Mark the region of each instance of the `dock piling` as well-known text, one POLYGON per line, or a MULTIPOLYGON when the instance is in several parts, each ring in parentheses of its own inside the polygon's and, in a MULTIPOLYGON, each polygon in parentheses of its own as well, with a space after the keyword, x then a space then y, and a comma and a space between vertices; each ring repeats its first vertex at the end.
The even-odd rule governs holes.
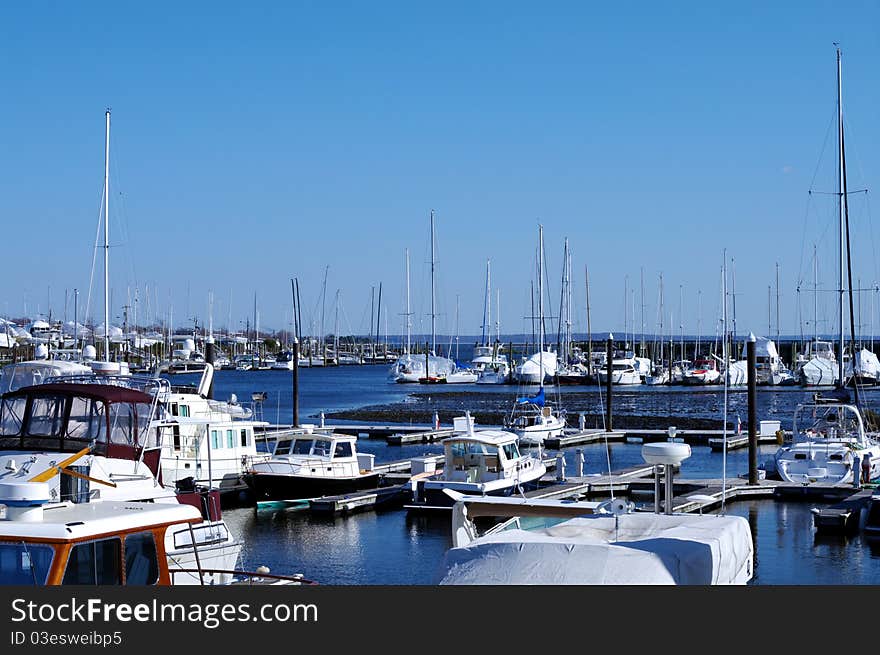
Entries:
POLYGON ((609 333, 606 343, 606 431, 610 432, 613 431, 612 402, 612 388, 613 334, 609 333))
POLYGON ((758 447, 756 407, 757 403, 756 392, 756 339, 754 334, 750 332, 747 342, 747 378, 749 449, 749 485, 758 485, 757 460, 757 453, 758 447))

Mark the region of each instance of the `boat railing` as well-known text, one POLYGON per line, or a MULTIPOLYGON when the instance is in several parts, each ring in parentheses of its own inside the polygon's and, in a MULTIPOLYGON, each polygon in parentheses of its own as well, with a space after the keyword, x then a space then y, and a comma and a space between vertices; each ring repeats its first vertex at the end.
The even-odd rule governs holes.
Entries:
POLYGON ((172 574, 181 573, 195 574, 199 575, 202 584, 204 584, 203 574, 208 574, 226 576, 232 576, 233 580, 230 584, 265 585, 272 584, 315 585, 319 583, 305 578, 302 574, 284 575, 255 571, 198 568, 174 568, 171 572, 172 574))

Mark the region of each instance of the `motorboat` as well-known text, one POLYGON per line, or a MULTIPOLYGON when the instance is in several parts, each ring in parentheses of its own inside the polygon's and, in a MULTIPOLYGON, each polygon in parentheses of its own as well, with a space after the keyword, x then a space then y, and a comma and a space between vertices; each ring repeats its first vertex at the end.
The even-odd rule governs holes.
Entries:
POLYGON ((283 351, 276 354, 273 361, 269 367, 273 370, 293 370, 293 353, 290 351, 283 351))
MULTIPOLYGON (((746 585, 754 573, 754 547, 748 519, 729 515, 673 513, 669 507, 665 512, 636 512, 633 503, 621 498, 595 502, 521 497, 499 498, 468 496, 450 491, 446 492, 456 501, 452 511, 452 548, 447 551, 437 580, 440 585, 559 585, 564 584, 655 585, 746 585), (495 521, 487 531, 479 526, 491 517, 495 521)), ((668 462, 667 470, 691 454, 689 445, 680 443, 663 442, 646 444, 642 452, 647 462, 668 462)), ((672 499, 672 489, 666 490, 666 499, 672 499)))
POLYGON ((824 341, 816 339, 808 345, 808 350, 796 372, 799 382, 804 386, 831 386, 836 384, 839 379, 838 363, 834 352, 833 345, 830 341, 824 341))
MULTIPOLYGON (((197 557, 190 568, 182 568, 173 561, 177 543, 200 543, 196 531, 202 529, 203 519, 198 509, 187 504, 111 500, 92 502, 87 498, 72 502, 53 497, 50 483, 44 480, 25 479, 13 481, 0 481, 0 503, 5 509, 0 515, 0 585, 34 585, 162 586, 190 584, 193 578, 197 584, 213 584, 222 576, 231 576, 230 584, 313 584, 300 575, 288 576, 273 575, 265 571, 218 570, 211 565, 210 558, 197 557)), ((72 475, 72 470, 60 468, 52 474, 63 477, 72 475)))
POLYGON ((450 489, 470 496, 499 495, 509 495, 519 489, 524 490, 535 485, 546 472, 546 467, 540 457, 522 453, 519 448, 517 435, 508 431, 493 429, 474 429, 473 421, 466 415, 467 430, 442 441, 444 449, 444 463, 441 476, 429 477, 413 482, 413 500, 407 509, 451 509, 453 502, 445 490, 450 489))
POLYGON ((475 345, 473 356, 470 363, 470 367, 477 375, 477 384, 502 384, 507 382, 510 376, 510 369, 506 355, 500 354, 503 348, 502 344, 497 343, 493 345, 475 345))
POLYGON ((336 495, 379 486, 380 474, 375 468, 373 454, 357 453, 357 437, 329 432, 318 432, 309 427, 302 434, 286 434, 276 438, 270 459, 254 463, 245 474, 244 479, 253 492, 258 504, 277 501, 302 501, 328 495, 336 495))
POLYGON ((256 432, 265 430, 269 422, 255 420, 252 409, 241 404, 235 396, 226 401, 208 398, 214 374, 213 367, 208 364, 197 386, 173 386, 163 400, 164 413, 153 425, 161 431, 161 468, 163 485, 174 487, 179 482, 191 478, 193 484, 217 489, 224 506, 249 502, 251 493, 243 478, 245 473, 254 463, 268 458, 268 453, 257 452, 255 436, 256 432))
MULTIPOLYGON (((756 385, 782 386, 795 383, 794 375, 785 365, 779 355, 774 341, 766 337, 756 336, 755 341, 756 375, 756 385)), ((747 343, 744 343, 741 358, 747 358, 747 343)))
MULTIPOLYGON (((643 379, 636 367, 634 357, 612 358, 611 377, 611 383, 615 385, 637 385, 643 383, 643 379)), ((608 378, 607 366, 598 370, 597 373, 600 384, 607 384, 608 378)))
MULTIPOLYGON (((41 384, 21 388, 0 397, 0 482, 25 482, 42 473, 48 476, 50 498, 55 501, 70 500, 74 502, 133 501, 169 504, 190 503, 202 509, 202 521, 196 530, 195 545, 204 547, 198 556, 207 568, 229 571, 235 568, 242 544, 230 532, 220 516, 219 496, 216 492, 192 493, 182 497, 161 484, 159 432, 153 423, 163 411, 161 401, 170 391, 169 381, 159 378, 101 375, 52 377, 41 384), (60 467, 70 471, 70 475, 53 475, 60 467)), ((195 563, 196 555, 192 538, 170 531, 165 549, 172 565, 178 568, 191 568, 195 563)), ((227 583, 230 577, 211 578, 212 583, 227 583)), ((110 363, 101 362, 103 371, 110 363)))
POLYGON ((389 369, 389 380, 398 383, 418 383, 422 378, 429 379, 436 379, 445 378, 456 370, 454 363, 451 359, 436 356, 432 353, 426 354, 402 354, 389 369))
POLYGON ((712 359, 698 359, 694 361, 693 368, 688 371, 684 376, 684 383, 687 385, 703 385, 718 384, 722 382, 722 375, 718 368, 717 363, 712 359))
POLYGON ((783 481, 807 485, 815 483, 834 485, 839 484, 852 484, 855 479, 873 479, 880 475, 880 436, 874 427, 870 430, 866 427, 865 418, 858 407, 844 400, 817 398, 814 402, 799 404, 794 413, 791 444, 781 446, 774 455, 775 471, 783 481), (866 474, 861 470, 867 460, 868 465, 866 474))

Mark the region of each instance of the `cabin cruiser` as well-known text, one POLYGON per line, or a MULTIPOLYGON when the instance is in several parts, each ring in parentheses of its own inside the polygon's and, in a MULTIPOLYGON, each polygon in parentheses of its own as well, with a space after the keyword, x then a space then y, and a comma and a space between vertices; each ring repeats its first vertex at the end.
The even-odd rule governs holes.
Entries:
MULTIPOLYGON (((159 432, 153 422, 165 411, 160 401, 171 389, 165 379, 103 375, 53 377, 40 384, 21 388, 0 397, 0 482, 27 482, 40 475, 48 476, 50 500, 75 502, 132 501, 172 504, 189 503, 202 509, 203 520, 195 531, 195 544, 202 547, 198 556, 205 567, 228 571, 234 569, 242 544, 232 535, 220 517, 219 493, 192 489, 190 494, 180 495, 161 484, 159 432), (71 471, 70 475, 54 475, 60 467, 71 471)), ((191 569, 196 557, 188 526, 181 526, 188 533, 185 537, 179 530, 169 531, 166 548, 172 566, 191 569)), ((228 574, 210 578, 212 583, 229 582, 228 574)), ((100 362, 100 368, 105 371, 113 363, 100 362)))
POLYGON ((717 366, 716 362, 711 359, 698 359, 694 361, 693 368, 688 371, 684 376, 684 383, 687 385, 701 385, 718 384, 722 382, 722 375, 717 366))
POLYGON ((269 454, 257 452, 255 433, 266 428, 269 422, 254 420, 251 409, 240 404, 234 395, 227 401, 209 399, 208 394, 214 375, 213 367, 208 363, 197 386, 172 386, 169 393, 163 397, 164 414, 154 425, 161 433, 161 467, 163 484, 173 487, 179 482, 192 477, 192 484, 218 489, 223 506, 247 502, 251 491, 242 478, 253 463, 267 459, 269 454))
MULTIPOLYGON (((634 504, 621 498, 598 502, 550 499, 478 497, 446 491, 456 501, 452 511, 453 547, 446 552, 438 580, 441 585, 603 584, 620 585, 671 584, 694 585, 743 585, 753 578, 754 548, 749 521, 742 516, 674 513, 668 507, 665 512, 635 512, 634 504), (479 519, 496 521, 488 530, 481 531, 479 519)), ((649 463, 667 464, 667 471, 690 455, 690 447, 684 443, 661 442, 644 445, 642 454, 649 463)), ((672 490, 667 488, 666 498, 672 500, 672 490)))
POLYGON ((306 500, 323 496, 341 494, 364 489, 376 488, 379 484, 381 474, 374 468, 374 455, 357 453, 357 437, 327 432, 318 432, 307 426, 302 434, 288 434, 279 437, 275 442, 271 457, 265 461, 253 463, 243 478, 253 492, 257 502, 306 500))
MULTIPOLYGON (((756 374, 756 383, 760 385, 780 386, 796 383, 794 376, 790 370, 786 367, 779 355, 774 341, 768 338, 758 336, 755 340, 756 374)), ((747 343, 743 345, 742 357, 747 359, 747 343)))
MULTIPOLYGON (((635 358, 632 357, 612 358, 611 383, 617 385, 637 385, 643 383, 643 379, 635 365, 635 358)), ((607 384, 608 376, 607 366, 597 371, 600 384, 607 384)))
POLYGON ((290 351, 283 351, 276 354, 270 368, 273 370, 293 370, 293 353, 290 351))
POLYGON ((501 354, 502 345, 497 343, 493 345, 477 345, 474 349, 474 354, 471 361, 471 368, 477 375, 477 384, 502 384, 507 382, 510 375, 510 368, 506 356, 501 354))
POLYGON ((838 365, 832 343, 828 341, 815 340, 809 344, 806 356, 802 357, 800 365, 797 369, 796 375, 802 385, 807 386, 826 386, 835 385, 839 379, 838 365))
POLYGON ((546 402, 543 386, 534 397, 521 397, 517 398, 509 415, 505 417, 504 428, 516 434, 522 445, 531 446, 541 446, 546 439, 563 436, 566 425, 564 415, 558 412, 554 413, 552 405, 546 402))
POLYGON ((441 476, 419 480, 413 483, 413 502, 407 509, 450 509, 453 503, 445 491, 449 489, 472 496, 493 495, 509 495, 518 489, 534 486, 547 471, 541 458, 519 452, 517 435, 507 431, 488 429, 474 430, 468 415, 468 431, 443 440, 444 454, 444 464, 441 476))
POLYGON ((808 485, 812 483, 831 484, 852 484, 855 476, 862 478, 862 466, 868 461, 868 476, 870 480, 880 475, 880 442, 876 431, 868 431, 863 415, 859 408, 845 400, 817 398, 815 402, 799 404, 794 413, 791 444, 780 447, 774 455, 775 470, 783 481, 808 485))

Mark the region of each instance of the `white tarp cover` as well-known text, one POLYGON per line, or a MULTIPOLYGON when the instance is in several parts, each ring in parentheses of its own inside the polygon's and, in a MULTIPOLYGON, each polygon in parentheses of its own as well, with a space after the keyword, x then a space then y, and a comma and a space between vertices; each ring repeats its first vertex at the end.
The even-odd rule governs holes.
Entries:
POLYGON ((665 515, 649 513, 619 515, 617 538, 615 542, 615 516, 582 517, 568 520, 551 527, 534 530, 508 530, 478 538, 466 546, 450 549, 446 554, 439 584, 521 585, 526 584, 555 585, 587 584, 638 585, 673 584, 698 585, 723 584, 743 584, 751 578, 753 554, 751 531, 747 520, 743 517, 708 515, 665 515))
MULTIPOLYGON (((755 348, 756 358, 778 358, 778 353, 774 341, 768 338, 758 336, 760 337, 756 337, 755 348)), ((743 358, 747 358, 748 341, 743 343, 742 356, 743 358)))

